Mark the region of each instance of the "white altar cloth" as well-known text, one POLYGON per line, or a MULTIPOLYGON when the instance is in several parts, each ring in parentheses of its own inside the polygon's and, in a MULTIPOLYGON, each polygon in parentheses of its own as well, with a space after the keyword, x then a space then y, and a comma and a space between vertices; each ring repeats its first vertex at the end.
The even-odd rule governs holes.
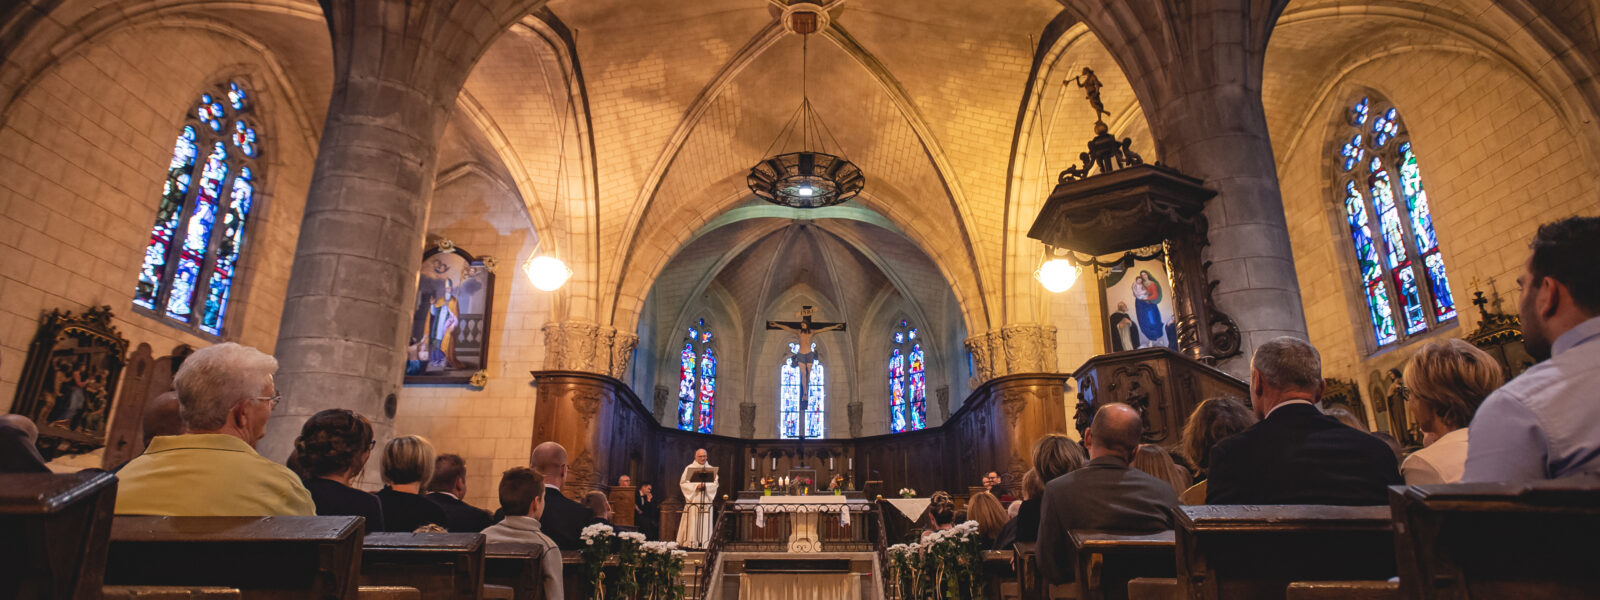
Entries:
POLYGON ((890 504, 896 508, 910 520, 914 522, 918 520, 931 503, 931 498, 896 498, 887 500, 890 504))
POLYGON ((850 513, 846 496, 827 494, 829 495, 761 496, 757 502, 755 524, 759 527, 765 527, 765 514, 769 512, 778 513, 784 512, 799 513, 838 512, 841 518, 841 525, 846 526, 850 525, 850 513))

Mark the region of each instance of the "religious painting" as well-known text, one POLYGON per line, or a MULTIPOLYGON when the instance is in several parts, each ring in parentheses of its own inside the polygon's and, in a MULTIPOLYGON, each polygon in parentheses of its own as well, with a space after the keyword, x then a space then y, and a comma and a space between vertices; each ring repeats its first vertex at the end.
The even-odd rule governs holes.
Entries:
POLYGON ((489 346, 495 264, 491 257, 476 258, 444 239, 424 254, 409 334, 405 383, 467 383, 481 387, 489 346))
POLYGON ((1156 250, 1148 254, 1130 252, 1103 269, 1100 281, 1102 307, 1107 319, 1104 324, 1108 349, 1113 352, 1160 346, 1164 346, 1179 352, 1171 287, 1162 251, 1156 250))
POLYGON ((58 455, 83 453, 104 446, 113 400, 124 365, 128 343, 112 325, 110 308, 101 306, 79 316, 67 311, 53 311, 46 315, 31 345, 13 405, 15 411, 33 420, 40 432, 38 444, 41 454, 48 459, 58 455))

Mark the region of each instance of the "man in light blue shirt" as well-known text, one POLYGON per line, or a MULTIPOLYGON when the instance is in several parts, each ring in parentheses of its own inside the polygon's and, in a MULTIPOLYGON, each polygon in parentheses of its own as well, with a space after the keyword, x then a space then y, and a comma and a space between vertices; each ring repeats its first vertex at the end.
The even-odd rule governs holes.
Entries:
POLYGON ((1533 251, 1517 281, 1522 292, 1519 309, 1526 349, 1535 359, 1545 359, 1490 395, 1480 407, 1470 425, 1468 455, 1462 482, 1512 482, 1561 478, 1574 475, 1600 473, 1600 217, 1573 217, 1540 226, 1531 246, 1533 251))

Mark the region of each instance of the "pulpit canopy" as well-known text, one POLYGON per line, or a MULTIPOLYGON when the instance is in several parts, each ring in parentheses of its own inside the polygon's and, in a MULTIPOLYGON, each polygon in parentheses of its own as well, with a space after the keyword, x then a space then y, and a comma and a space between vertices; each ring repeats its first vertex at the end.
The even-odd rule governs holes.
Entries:
POLYGON ((1028 236, 1052 246, 1096 256, 1159 244, 1166 240, 1196 233, 1197 226, 1203 231, 1203 219, 1198 219, 1206 202, 1218 193, 1201 185, 1201 181, 1164 165, 1137 164, 1090 177, 1076 178, 1064 173, 1030 228, 1028 236))

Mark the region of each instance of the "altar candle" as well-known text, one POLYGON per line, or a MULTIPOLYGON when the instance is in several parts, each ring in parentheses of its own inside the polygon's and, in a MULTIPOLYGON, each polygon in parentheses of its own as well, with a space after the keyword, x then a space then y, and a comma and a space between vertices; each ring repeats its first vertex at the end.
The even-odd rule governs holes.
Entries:
POLYGON ((834 458, 830 456, 829 459, 829 467, 830 471, 834 469, 834 458))
POLYGON ((847 459, 848 463, 848 470, 852 470, 853 472, 853 457, 850 457, 847 459))
POLYGON ((751 458, 751 463, 750 467, 752 470, 756 469, 756 459, 753 455, 751 458))
POLYGON ((771 456, 772 465, 772 469, 775 470, 776 468, 776 458, 774 455, 772 458, 771 456))

